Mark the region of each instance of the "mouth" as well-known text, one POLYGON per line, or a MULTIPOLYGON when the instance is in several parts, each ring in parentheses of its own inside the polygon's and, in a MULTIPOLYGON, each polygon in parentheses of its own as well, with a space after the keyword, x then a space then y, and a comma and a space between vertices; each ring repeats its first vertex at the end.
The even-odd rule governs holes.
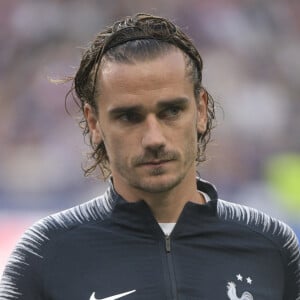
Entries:
POLYGON ((160 166, 168 163, 172 161, 173 160, 151 160, 153 161, 149 161, 141 163, 140 166, 160 166))

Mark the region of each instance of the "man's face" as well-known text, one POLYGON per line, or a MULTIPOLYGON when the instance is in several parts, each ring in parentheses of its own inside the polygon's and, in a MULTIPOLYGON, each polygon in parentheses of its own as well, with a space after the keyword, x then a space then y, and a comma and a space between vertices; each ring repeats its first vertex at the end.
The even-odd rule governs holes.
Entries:
POLYGON ((206 128, 206 96, 204 92, 200 93, 199 99, 195 99, 193 83, 186 73, 186 66, 184 57, 180 50, 173 50, 166 54, 162 55, 154 59, 132 64, 125 64, 107 61, 103 62, 98 74, 101 79, 98 83, 100 92, 97 99, 99 110, 99 115, 95 116, 89 106, 85 106, 85 112, 93 142, 97 143, 104 142, 108 157, 115 186, 121 185, 128 188, 150 193, 159 193, 166 192, 178 185, 188 175, 195 176, 195 160, 197 152, 197 132, 204 132, 206 128))

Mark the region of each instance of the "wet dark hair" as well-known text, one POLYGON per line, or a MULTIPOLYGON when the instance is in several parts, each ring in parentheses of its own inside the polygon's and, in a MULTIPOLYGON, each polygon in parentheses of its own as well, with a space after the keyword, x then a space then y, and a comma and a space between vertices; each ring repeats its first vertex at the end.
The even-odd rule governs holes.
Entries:
MULTIPOLYGON (((70 95, 80 109, 81 115, 80 125, 83 130, 83 136, 89 135, 89 128, 83 112, 85 103, 90 104, 96 115, 100 112, 96 100, 96 96, 101 92, 96 84, 98 71, 103 60, 124 63, 132 63, 153 58, 166 53, 174 49, 180 49, 185 57, 187 74, 191 79, 194 85, 194 90, 195 98, 199 100, 199 94, 202 88, 207 95, 208 100, 207 119, 207 126, 205 132, 198 135, 198 152, 196 161, 201 162, 205 160, 205 149, 210 139, 215 117, 215 104, 213 99, 207 91, 202 87, 202 77, 203 61, 198 51, 189 37, 176 25, 167 19, 147 14, 140 13, 131 17, 127 17, 116 22, 105 30, 99 33, 83 54, 80 65, 75 76, 70 78, 72 85, 66 96, 66 101, 70 95)), ((107 178, 110 174, 110 170, 108 156, 103 142, 97 145, 93 144, 90 135, 89 144, 93 151, 89 154, 92 163, 84 168, 85 176, 91 175, 99 166, 103 178, 107 178)))

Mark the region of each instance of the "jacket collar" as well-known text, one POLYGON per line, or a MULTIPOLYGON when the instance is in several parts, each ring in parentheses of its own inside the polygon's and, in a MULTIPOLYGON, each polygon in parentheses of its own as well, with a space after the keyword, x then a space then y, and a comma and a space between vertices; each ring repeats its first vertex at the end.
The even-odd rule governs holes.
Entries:
MULTIPOLYGON (((111 219, 117 226, 121 226, 122 229, 134 230, 138 234, 146 238, 152 236, 161 237, 162 232, 149 207, 145 201, 131 202, 127 202, 122 196, 118 194, 114 188, 112 179, 110 180, 109 187, 105 194, 106 202, 110 204, 112 209, 111 214, 111 219)), ((198 204, 190 202, 186 203, 173 232, 172 235, 177 234, 185 234, 188 232, 194 231, 205 218, 216 216, 217 212, 217 205, 218 195, 215 187, 208 182, 199 178, 196 178, 197 182, 197 189, 207 194, 212 200, 205 204, 198 204)))

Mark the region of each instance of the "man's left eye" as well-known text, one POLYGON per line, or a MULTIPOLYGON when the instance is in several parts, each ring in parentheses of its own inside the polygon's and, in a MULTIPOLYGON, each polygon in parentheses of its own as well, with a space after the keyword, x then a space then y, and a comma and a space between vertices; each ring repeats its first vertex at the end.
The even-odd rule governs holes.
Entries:
POLYGON ((166 109, 162 112, 162 116, 165 117, 174 117, 178 116, 181 111, 181 108, 179 107, 171 107, 166 109))

